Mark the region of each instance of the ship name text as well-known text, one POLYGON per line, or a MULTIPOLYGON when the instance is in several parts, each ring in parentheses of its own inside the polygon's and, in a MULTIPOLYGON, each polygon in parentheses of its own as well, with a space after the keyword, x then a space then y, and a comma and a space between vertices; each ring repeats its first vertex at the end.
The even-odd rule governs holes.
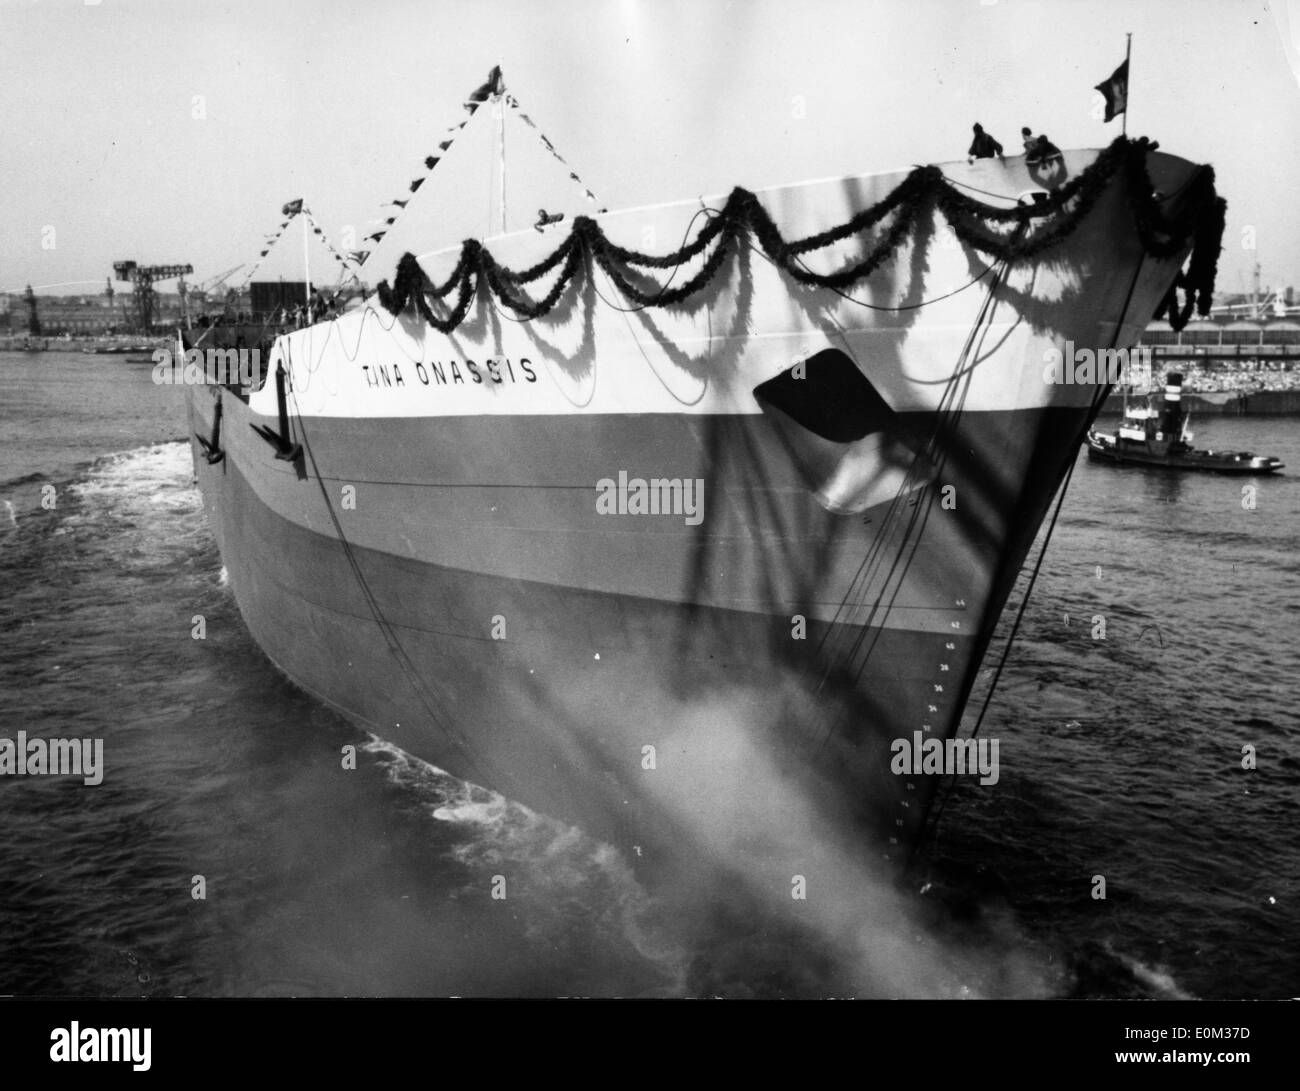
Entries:
POLYGON ((360 365, 368 388, 407 388, 417 386, 441 386, 506 385, 514 383, 532 384, 538 381, 531 359, 525 358, 489 357, 480 362, 471 359, 406 363, 376 363, 360 365))

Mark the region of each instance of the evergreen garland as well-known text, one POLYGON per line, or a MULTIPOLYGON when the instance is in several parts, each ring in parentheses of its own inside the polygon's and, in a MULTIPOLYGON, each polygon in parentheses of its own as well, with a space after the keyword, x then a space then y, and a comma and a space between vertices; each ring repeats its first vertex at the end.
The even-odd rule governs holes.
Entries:
POLYGON ((402 256, 392 282, 378 284, 379 301, 391 314, 400 314, 412 301, 422 318, 444 334, 462 323, 481 282, 506 306, 525 319, 542 317, 556 305, 588 255, 610 278, 624 297, 641 306, 674 306, 690 298, 712 281, 742 237, 749 233, 778 267, 801 284, 844 291, 869 276, 898 249, 924 212, 936 207, 962 243, 1001 262, 1014 263, 1034 257, 1068 237, 1083 221, 1114 175, 1122 170, 1139 240, 1147 254, 1167 259, 1193 241, 1191 260, 1157 310, 1156 317, 1167 315, 1173 328, 1182 329, 1194 308, 1204 316, 1211 306, 1227 203, 1215 193, 1213 168, 1201 167, 1191 177, 1181 215, 1166 220, 1147 171, 1147 156, 1158 146, 1144 138, 1133 140, 1120 136, 1089 167, 1038 203, 1001 209, 972 198, 947 181, 937 166, 916 167, 887 197, 839 226, 796 241, 787 241, 754 194, 738 186, 692 241, 671 254, 650 256, 612 243, 592 217, 577 216, 565 241, 546 258, 518 272, 502 266, 475 240, 464 241, 456 268, 442 285, 433 285, 411 252, 402 256), (798 258, 874 228, 892 214, 894 220, 862 259, 833 273, 814 273, 798 258), (699 272, 678 287, 643 287, 631 279, 634 269, 676 269, 716 244, 699 272), (560 273, 546 297, 533 300, 524 288, 557 268, 560 273), (445 298, 457 291, 450 314, 441 320, 433 314, 428 300, 445 298), (993 224, 1011 226, 1004 234, 991 228, 993 224), (1177 303, 1177 287, 1186 292, 1183 304, 1177 303))

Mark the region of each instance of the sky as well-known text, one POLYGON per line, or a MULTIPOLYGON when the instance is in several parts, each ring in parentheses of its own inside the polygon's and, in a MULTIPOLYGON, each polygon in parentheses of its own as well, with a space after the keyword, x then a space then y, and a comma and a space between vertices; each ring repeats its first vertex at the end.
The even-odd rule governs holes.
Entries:
MULTIPOLYGON (((0 0, 0 291, 101 292, 114 260, 193 264, 197 281, 255 259, 289 199, 303 197, 326 233, 359 246, 407 189, 449 125, 466 117, 460 102, 499 63, 510 91, 609 209, 964 157, 975 120, 1015 152, 1023 124, 1063 147, 1101 147, 1119 133, 1120 121, 1100 122, 1093 90, 1124 58, 1126 32, 1133 32, 1129 133, 1158 139, 1163 150, 1214 166, 1229 208, 1219 284, 1221 292, 1245 291, 1257 259, 1266 286, 1300 285, 1300 4, 1295 0, 650 0, 264 0, 224 3, 207 0, 0 0)), ((487 208, 481 185, 466 186, 465 207, 487 208)))

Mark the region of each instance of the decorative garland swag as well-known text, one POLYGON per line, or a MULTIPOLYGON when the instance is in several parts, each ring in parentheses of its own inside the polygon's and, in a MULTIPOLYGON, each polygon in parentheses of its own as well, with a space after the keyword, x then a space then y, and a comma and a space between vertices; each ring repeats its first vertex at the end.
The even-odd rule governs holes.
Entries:
POLYGON ((412 302, 426 322, 446 334, 464 321, 481 281, 505 305, 524 319, 539 318, 552 310, 588 255, 604 270, 625 297, 644 307, 669 307, 689 299, 711 281, 745 233, 751 234, 775 264, 801 284, 844 291, 866 278, 897 249, 925 211, 937 206, 961 243, 1010 264, 1031 258, 1068 237, 1078 227, 1116 171, 1123 171, 1138 236, 1146 252, 1158 258, 1173 256, 1192 239, 1192 258, 1157 309, 1155 317, 1167 316, 1173 329, 1182 329, 1194 309, 1204 317, 1211 308, 1227 203, 1215 193, 1213 168, 1200 167, 1191 180, 1182 216, 1165 219, 1153 190, 1145 159, 1159 145, 1144 138, 1118 137, 1088 168, 1036 204, 1001 209, 966 196, 945 179, 937 166, 916 167, 887 197, 838 227, 788 243, 754 194, 738 186, 692 241, 671 254, 649 255, 614 245, 591 217, 576 216, 569 235, 553 253, 528 269, 515 271, 500 265, 477 240, 464 240, 456 267, 442 285, 431 282, 411 252, 402 256, 391 286, 386 280, 377 286, 381 305, 397 316, 412 302), (893 212, 894 221, 863 259, 831 274, 816 273, 796 259, 876 226, 893 212), (676 288, 659 285, 633 269, 675 269, 701 254, 714 240, 718 243, 697 274, 676 288), (559 267, 561 273, 543 299, 532 299, 523 288, 559 267), (455 302, 445 319, 434 315, 428 299, 444 299, 456 292, 455 302), (1000 235, 989 224, 1015 224, 1017 229, 1000 235), (1181 305, 1176 297, 1178 287, 1186 293, 1181 305))

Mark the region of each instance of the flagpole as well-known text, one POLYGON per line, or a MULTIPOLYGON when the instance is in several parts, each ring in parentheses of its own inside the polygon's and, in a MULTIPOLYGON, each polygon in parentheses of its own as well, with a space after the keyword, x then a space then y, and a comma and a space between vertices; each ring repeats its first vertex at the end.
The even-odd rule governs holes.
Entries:
POLYGON ((304 210, 300 210, 298 214, 302 217, 303 227, 303 244, 305 287, 305 301, 304 326, 311 325, 311 310, 312 294, 310 280, 309 255, 309 217, 304 214, 304 210))
POLYGON ((1125 90, 1125 106, 1122 125, 1122 135, 1126 136, 1127 126, 1128 109, 1131 98, 1132 75, 1130 62, 1132 33, 1128 32, 1126 36, 1126 54, 1125 69, 1127 76, 1125 90))
POLYGON ((505 109, 504 94, 496 96, 495 106, 499 113, 500 171, 500 230, 502 234, 506 234, 506 199, 507 191, 506 186, 505 109))

